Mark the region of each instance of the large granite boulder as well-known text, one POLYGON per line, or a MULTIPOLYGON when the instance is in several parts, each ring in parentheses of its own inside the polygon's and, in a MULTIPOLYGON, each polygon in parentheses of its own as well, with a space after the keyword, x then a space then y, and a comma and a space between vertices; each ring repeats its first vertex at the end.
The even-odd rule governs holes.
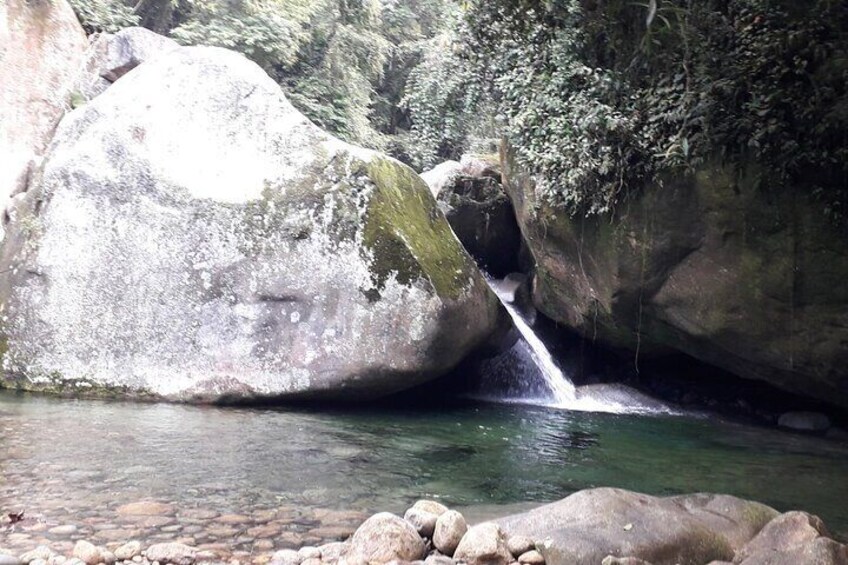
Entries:
POLYGON ((86 35, 66 0, 3 0, 0 4, 0 207, 5 208, 8 197, 25 189, 33 165, 45 148, 56 125, 68 107, 74 82, 87 45, 86 35))
POLYGON ((508 147, 502 153, 505 184, 536 266, 533 296, 538 309, 561 324, 634 356, 682 353, 745 378, 762 379, 789 391, 848 407, 848 285, 848 242, 843 231, 824 215, 824 205, 803 188, 765 190, 756 185, 754 172, 743 176, 728 167, 706 165, 692 175, 667 178, 620 203, 612 217, 572 217, 537 194, 535 180, 516 164, 508 147))
POLYGON ((144 62, 165 54, 179 47, 175 41, 141 27, 128 27, 114 34, 102 33, 92 36, 90 45, 86 53, 82 69, 77 82, 76 91, 86 101, 98 96, 116 81, 144 62))
POLYGON ((438 201, 458 239, 481 266, 493 276, 501 277, 518 270, 521 245, 521 235, 512 205, 501 183, 500 167, 496 157, 481 155, 464 155, 460 161, 446 161, 421 175, 438 201))
POLYGON ((560 501, 496 521, 508 536, 521 535, 535 539, 547 565, 597 565, 608 556, 640 558, 655 565, 701 564, 716 560, 732 561, 736 551, 755 536, 778 513, 767 506, 729 496, 700 494, 662 498, 611 488, 599 488, 580 491, 560 501))
POLYGON ((419 175, 393 159, 343 143, 320 130, 292 107, 274 81, 240 54, 217 48, 180 48, 140 65, 91 102, 69 113, 59 126, 44 163, 30 189, 11 212, 0 255, 0 342, 5 386, 76 394, 111 393, 197 401, 275 397, 367 398, 388 394, 442 375, 488 338, 502 319, 502 310, 469 255, 463 250, 419 175))

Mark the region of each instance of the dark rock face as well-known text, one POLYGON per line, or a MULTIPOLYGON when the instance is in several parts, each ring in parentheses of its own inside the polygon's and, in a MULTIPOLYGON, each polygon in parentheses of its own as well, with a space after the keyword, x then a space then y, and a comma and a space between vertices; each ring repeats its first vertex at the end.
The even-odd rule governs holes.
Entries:
POLYGON ((714 560, 732 560, 736 551, 755 536, 778 513, 767 506, 729 496, 700 494, 662 498, 617 489, 597 488, 578 492, 560 501, 520 514, 504 518, 497 521, 507 535, 525 535, 541 541, 536 543, 547 565, 585 565, 601 563, 607 556, 639 558, 655 565, 683 563, 707 563, 714 560))
POLYGON ((521 243, 521 235, 512 205, 500 181, 501 174, 497 162, 480 156, 464 156, 461 162, 450 161, 422 174, 460 241, 483 269, 498 278, 519 269, 518 260, 521 243))
POLYGON ((491 336, 505 314, 472 260, 457 241, 423 181, 411 169, 383 155, 341 142, 319 129, 291 106, 276 83, 255 64, 230 50, 180 47, 129 72, 89 103, 65 115, 37 177, 9 215, 0 253, 0 352, 5 386, 74 394, 116 394, 193 401, 243 400, 285 397, 371 398, 406 389, 446 373, 491 336))
POLYGON ((660 186, 652 186, 621 204, 612 217, 571 217, 536 194, 534 180, 517 168, 506 147, 503 153, 505 187, 512 200, 526 242, 535 259, 534 303, 542 313, 588 337, 639 356, 681 352, 744 378, 762 379, 782 389, 848 407, 848 284, 848 240, 823 214, 822 207, 802 190, 769 192, 756 187, 750 175, 741 177, 722 167, 705 167, 690 177, 669 179, 660 186))

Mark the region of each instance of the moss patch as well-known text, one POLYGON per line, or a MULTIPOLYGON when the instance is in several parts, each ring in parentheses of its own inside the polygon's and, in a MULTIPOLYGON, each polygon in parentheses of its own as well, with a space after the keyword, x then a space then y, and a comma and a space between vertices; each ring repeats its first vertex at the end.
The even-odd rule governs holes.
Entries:
POLYGON ((424 182, 410 169, 386 158, 374 158, 366 167, 367 174, 376 186, 367 209, 364 230, 364 244, 373 256, 371 268, 378 293, 393 272, 399 282, 408 285, 420 278, 426 278, 440 297, 455 299, 462 294, 471 274, 471 261, 456 239, 447 221, 439 211, 424 182))

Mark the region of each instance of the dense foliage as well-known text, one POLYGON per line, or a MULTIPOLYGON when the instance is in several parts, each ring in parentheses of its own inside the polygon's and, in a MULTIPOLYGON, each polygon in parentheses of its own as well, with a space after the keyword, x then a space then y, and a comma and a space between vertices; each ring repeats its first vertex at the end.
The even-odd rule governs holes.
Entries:
POLYGON ((507 134, 522 164, 539 175, 540 188, 550 200, 578 213, 609 212, 623 196, 667 171, 694 169, 706 161, 725 160, 757 171, 764 185, 797 185, 818 195, 832 217, 848 216, 848 93, 848 5, 844 1, 734 0, 234 0, 71 0, 89 31, 112 30, 139 23, 187 44, 214 44, 242 51, 287 88, 292 101, 318 124, 353 142, 388 151, 422 169, 459 155, 478 140, 507 134))
POLYGON ((475 67, 485 68, 518 158, 539 175, 545 195, 577 212, 599 213, 611 210, 624 193, 665 171, 696 167, 706 160, 724 159, 745 167, 755 166, 764 184, 794 183, 818 194, 833 217, 846 215, 848 167, 848 42, 848 3, 837 1, 791 2, 787 0, 651 0, 647 2, 566 0, 532 2, 525 0, 472 0, 469 5, 465 38, 475 67))

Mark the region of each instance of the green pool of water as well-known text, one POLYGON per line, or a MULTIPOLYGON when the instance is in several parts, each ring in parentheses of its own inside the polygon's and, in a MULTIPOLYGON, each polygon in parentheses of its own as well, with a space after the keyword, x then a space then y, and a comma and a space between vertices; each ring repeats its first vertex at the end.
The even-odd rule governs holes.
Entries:
POLYGON ((589 486, 615 486, 660 495, 705 491, 727 493, 763 501, 781 510, 802 509, 818 514, 838 533, 848 531, 848 444, 701 417, 594 414, 516 405, 469 404, 429 409, 308 410, 243 409, 67 400, 0 393, 0 512, 22 509, 55 523, 111 512, 120 504, 146 498, 169 501, 186 508, 212 508, 219 512, 244 512, 286 503, 321 508, 400 511, 420 497, 435 497, 455 506, 502 505, 532 501, 552 501, 589 486))

